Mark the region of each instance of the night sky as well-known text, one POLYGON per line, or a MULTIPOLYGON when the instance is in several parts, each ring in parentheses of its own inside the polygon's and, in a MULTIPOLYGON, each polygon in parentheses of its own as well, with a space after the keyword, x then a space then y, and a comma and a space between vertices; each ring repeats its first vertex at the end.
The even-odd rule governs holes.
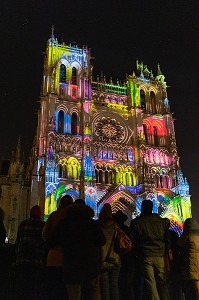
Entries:
POLYGON ((91 0, 87 1, 39 0, 9 0, 1 0, 0 9, 0 30, 1 34, 0 53, 0 99, 1 103, 0 116, 0 138, 1 142, 0 153, 1 158, 10 158, 12 150, 15 149, 18 138, 20 135, 23 152, 28 157, 37 125, 37 110, 39 106, 39 97, 42 78, 44 53, 47 40, 50 36, 52 23, 55 27, 55 35, 60 43, 62 39, 66 44, 76 42, 78 46, 87 45, 91 50, 94 61, 94 75, 99 74, 102 70, 108 82, 110 77, 124 81, 126 74, 132 74, 135 69, 136 58, 145 63, 155 76, 159 62, 162 72, 166 77, 168 96, 175 121, 176 138, 181 167, 184 175, 190 184, 190 190, 193 216, 199 220, 199 177, 198 173, 199 167, 198 155, 199 151, 198 117, 199 85, 199 0, 169 0, 165 1, 145 0, 103 0, 99 1, 91 0))

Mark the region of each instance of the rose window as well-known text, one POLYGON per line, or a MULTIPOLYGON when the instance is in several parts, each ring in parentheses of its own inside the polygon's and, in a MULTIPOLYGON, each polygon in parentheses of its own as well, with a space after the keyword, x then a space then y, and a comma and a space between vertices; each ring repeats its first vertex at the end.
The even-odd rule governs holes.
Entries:
POLYGON ((104 141, 121 142, 124 138, 124 130, 120 123, 114 119, 102 117, 95 125, 95 133, 98 137, 99 135, 100 140, 104 141))

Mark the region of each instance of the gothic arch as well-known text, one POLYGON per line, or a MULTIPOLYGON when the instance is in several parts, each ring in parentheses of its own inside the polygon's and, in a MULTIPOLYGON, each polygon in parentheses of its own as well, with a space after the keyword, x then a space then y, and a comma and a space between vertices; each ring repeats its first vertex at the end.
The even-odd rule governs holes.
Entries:
POLYGON ((66 178, 67 176, 67 159, 62 157, 63 158, 60 158, 57 164, 57 169, 59 179, 60 178, 66 178))
POLYGON ((62 63, 60 66, 59 71, 59 82, 62 83, 66 83, 66 68, 65 64, 62 63))
POLYGON ((68 109, 65 105, 61 104, 57 106, 57 111, 59 112, 61 110, 66 114, 68 111, 68 109))
POLYGON ((78 179, 79 175, 80 168, 80 164, 76 158, 72 157, 70 157, 67 162, 68 165, 67 166, 68 176, 69 178, 78 179))
POLYGON ((150 95, 151 109, 153 114, 156 114, 157 113, 156 108, 156 96, 154 92, 152 91, 151 90, 150 95))
POLYGON ((160 136, 164 136, 167 135, 167 131, 163 123, 163 120, 153 119, 151 123, 151 127, 154 128, 152 127, 156 127, 160 135, 160 136))
POLYGON ((74 111, 71 116, 71 134, 73 135, 77 135, 78 133, 78 127, 77 129, 78 125, 78 117, 76 113, 74 111))
POLYGON ((64 133, 64 113, 61 109, 58 113, 58 133, 64 133))
POLYGON ((141 107, 145 112, 146 108, 146 105, 145 92, 143 89, 140 89, 140 97, 141 107))
POLYGON ((77 85, 77 69, 74 65, 72 68, 72 75, 71 84, 76 85, 77 85))

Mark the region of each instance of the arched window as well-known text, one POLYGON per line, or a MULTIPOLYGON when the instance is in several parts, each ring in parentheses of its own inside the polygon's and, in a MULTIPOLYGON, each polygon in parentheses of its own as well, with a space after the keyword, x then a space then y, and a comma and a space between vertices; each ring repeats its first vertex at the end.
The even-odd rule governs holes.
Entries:
POLYGON ((108 171, 105 171, 105 184, 108 184, 109 182, 109 175, 108 171))
POLYGON ((58 133, 64 133, 64 112, 63 111, 59 111, 58 118, 58 133))
POLYGON ((74 66, 72 69, 72 82, 70 82, 74 85, 78 84, 77 83, 77 70, 74 66))
POLYGON ((98 170, 95 170, 96 179, 96 183, 100 182, 99 181, 98 170))
POLYGON ((62 165, 59 164, 58 167, 58 177, 61 178, 62 178, 62 165))
POLYGON ((159 145, 159 141, 157 128, 154 126, 153 129, 154 141, 154 145, 158 147, 159 145))
POLYGON ((147 127, 144 123, 143 126, 143 127, 145 139, 146 143, 148 143, 148 136, 147 131, 147 127))
POLYGON ((151 105, 152 113, 155 114, 156 114, 156 102, 155 93, 154 92, 150 92, 150 97, 151 105))
POLYGON ((66 66, 63 64, 61 64, 60 68, 59 81, 62 83, 66 83, 66 66))
POLYGON ((68 173, 68 177, 76 180, 77 178, 78 180, 79 175, 80 165, 76 158, 72 158, 72 157, 68 159, 68 164, 67 169, 68 173))
POLYGON ((71 122, 71 134, 73 135, 77 135, 77 114, 76 113, 72 113, 71 122))
POLYGON ((113 184, 114 179, 112 178, 114 178, 113 175, 112 171, 110 171, 109 174, 109 179, 111 184, 113 184))
POLYGON ((145 93, 141 88, 140 93, 140 97, 141 107, 143 110, 144 112, 146 109, 146 102, 145 97, 145 93))
POLYGON ((67 177, 66 166, 64 165, 59 164, 58 167, 58 177, 61 178, 66 178, 67 177))
POLYGON ((103 171, 101 170, 99 170, 99 183, 103 183, 103 171))

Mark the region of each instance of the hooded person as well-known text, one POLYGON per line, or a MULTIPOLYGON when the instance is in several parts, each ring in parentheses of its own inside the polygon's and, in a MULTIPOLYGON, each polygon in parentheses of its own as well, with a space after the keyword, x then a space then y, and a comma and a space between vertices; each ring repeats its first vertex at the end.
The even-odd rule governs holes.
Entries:
POLYGON ((180 248, 181 256, 180 254, 181 260, 182 272, 183 282, 182 284, 186 299, 199 299, 199 224, 195 219, 191 218, 187 218, 184 223, 183 229, 183 233, 178 241, 178 245, 180 248))

